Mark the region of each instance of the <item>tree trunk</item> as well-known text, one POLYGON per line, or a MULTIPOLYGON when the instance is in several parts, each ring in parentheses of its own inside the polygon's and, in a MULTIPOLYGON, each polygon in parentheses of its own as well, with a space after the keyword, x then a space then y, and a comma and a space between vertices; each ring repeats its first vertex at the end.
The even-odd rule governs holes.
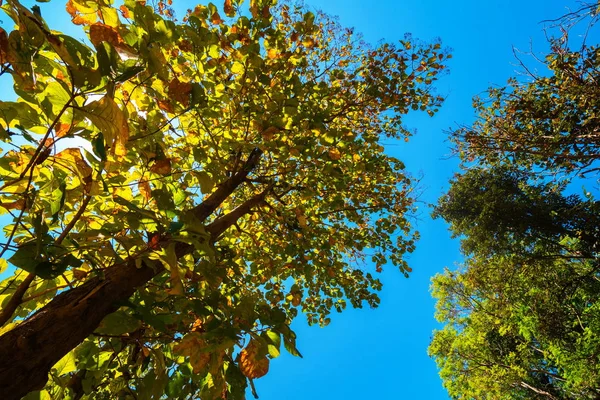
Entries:
POLYGON ((51 367, 86 338, 92 334, 104 317, 118 309, 120 304, 131 296, 138 287, 146 283, 159 272, 147 266, 137 269, 134 261, 117 264, 106 270, 104 278, 94 277, 80 287, 62 293, 24 322, 0 337, 0 398, 4 400, 20 399, 30 391, 41 390, 46 384, 51 367))

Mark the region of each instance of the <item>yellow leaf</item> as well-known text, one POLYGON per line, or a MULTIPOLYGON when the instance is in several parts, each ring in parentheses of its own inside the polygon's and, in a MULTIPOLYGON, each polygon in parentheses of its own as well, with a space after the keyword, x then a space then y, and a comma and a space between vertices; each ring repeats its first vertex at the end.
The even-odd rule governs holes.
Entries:
POLYGON ((69 0, 66 5, 66 10, 71 16, 73 23, 79 25, 91 25, 97 21, 97 9, 88 6, 87 3, 83 3, 79 0, 69 0))
POLYGON ((84 107, 82 111, 87 118, 103 133, 107 148, 111 148, 113 154, 120 156, 124 156, 127 151, 125 146, 129 138, 129 127, 127 121, 127 117, 125 112, 121 110, 112 98, 108 96, 104 96, 99 100, 94 101, 84 107))
POLYGON ((63 150, 59 153, 54 156, 56 160, 61 160, 63 161, 57 164, 64 167, 65 161, 67 165, 67 172, 71 173, 76 172, 78 176, 84 179, 92 176, 93 168, 87 164, 83 157, 79 148, 68 148, 63 150), (71 170, 74 169, 75 171, 71 170))
POLYGON ((274 59, 278 57, 278 54, 277 49, 273 48, 272 48, 268 50, 267 55, 269 59, 274 59))
POLYGON ((195 332, 188 334, 177 344, 172 348, 174 352, 188 357, 194 373, 198 374, 204 370, 209 363, 211 358, 211 354, 204 350, 207 346, 206 342, 201 338, 199 333, 195 332))
POLYGON ((56 370, 56 375, 59 376, 65 375, 76 370, 77 369, 76 364, 76 360, 74 352, 69 352, 60 360, 54 365, 52 369, 56 370))

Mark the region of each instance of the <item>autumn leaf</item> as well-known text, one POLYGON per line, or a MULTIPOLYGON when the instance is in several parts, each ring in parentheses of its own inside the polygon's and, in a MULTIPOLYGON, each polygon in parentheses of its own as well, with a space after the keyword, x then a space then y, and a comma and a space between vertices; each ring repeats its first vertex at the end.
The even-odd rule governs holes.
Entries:
POLYGON ((163 159, 159 160, 156 160, 150 168, 150 171, 156 173, 160 175, 167 175, 171 173, 171 160, 169 159, 163 159))
POLYGON ((123 17, 128 19, 131 18, 130 12, 128 8, 125 5, 121 5, 119 8, 120 11, 123 17))
POLYGON ((7 62, 8 61, 9 47, 8 36, 5 30, 0 27, 0 63, 3 64, 7 62))
POLYGON ((116 46, 122 42, 122 39, 116 29, 110 26, 100 23, 95 23, 90 26, 89 31, 90 39, 93 45, 96 46, 100 45, 101 42, 106 42, 114 46, 116 46))
POLYGON ((22 198, 12 202, 6 202, 0 203, 0 206, 8 210, 12 210, 15 209, 19 210, 23 210, 25 208, 26 200, 22 198))
POLYGON ((174 352, 188 357, 193 369, 193 373, 197 374, 204 370, 209 363, 211 358, 211 354, 205 350, 207 346, 206 342, 201 337, 199 333, 193 332, 184 336, 182 340, 173 347, 174 352))
MULTIPOLYGON (((140 180, 138 183, 138 189, 143 196, 145 200, 150 200, 151 198, 151 190, 150 183, 146 180, 140 180)), ((170 171, 170 166, 169 169, 170 171)))
POLYGON ((341 158, 341 154, 339 150, 336 148, 330 148, 328 151, 329 158, 333 160, 338 160, 341 158))
POLYGON ((74 37, 61 33, 56 19, 45 20, 12 0, 1 8, 16 25, 10 34, 0 32, 0 57, 15 93, 0 100, 1 177, 0 211, 12 214, 6 225, 2 286, 13 288, 0 295, 0 360, 27 360, 5 363, 0 388, 18 399, 35 389, 61 395, 69 378, 101 391, 104 397, 244 399, 248 380, 266 375, 270 359, 279 355, 281 341, 289 353, 299 357, 295 335, 289 327, 300 308, 308 323, 326 325, 330 312, 342 310, 346 305, 377 307, 381 283, 353 263, 365 251, 407 272, 404 254, 412 250, 415 237, 406 215, 413 205, 411 182, 401 163, 385 154, 381 142, 405 138, 404 105, 432 113, 442 104, 428 81, 407 80, 414 69, 397 60, 409 60, 414 51, 433 70, 441 66, 437 50, 416 41, 409 55, 402 46, 377 44, 374 50, 327 15, 269 0, 223 0, 220 17, 215 4, 195 7, 179 20, 171 16, 170 0, 113 2, 96 0, 68 0, 67 10, 73 22, 84 26, 74 37), (76 369, 63 377, 53 375, 47 360, 59 360, 73 350, 76 369), (11 249, 19 249, 13 267, 5 268, 11 249), (248 346, 239 350, 236 344, 251 336, 248 346), (15 288, 25 289, 22 303, 15 288))
POLYGON ((262 137, 266 140, 268 141, 273 140, 274 137, 277 132, 279 132, 279 129, 276 127, 272 126, 262 131, 262 137))
POLYGON ((190 102, 193 86, 190 82, 181 82, 179 79, 175 78, 171 80, 168 86, 168 92, 172 99, 180 103, 185 107, 188 107, 190 102))
POLYGON ((71 125, 69 124, 58 122, 55 126, 55 133, 58 138, 65 136, 69 131, 71 127, 71 125))
POLYGON ((106 147, 111 147, 114 153, 118 156, 123 156, 127 153, 126 144, 129 138, 129 128, 125 112, 120 109, 113 99, 109 96, 103 96, 100 100, 96 100, 83 107, 82 113, 93 122, 96 127, 102 132, 106 143, 106 147))
POLYGON ((271 48, 267 51, 267 55, 269 59, 276 59, 278 56, 278 52, 276 48, 271 48))
POLYGON ((253 338, 246 347, 240 352, 239 359, 239 366, 242 373, 247 377, 251 379, 259 378, 267 374, 269 369, 269 360, 265 355, 261 357, 258 356, 259 350, 258 344, 253 338))
POLYGON ((233 17, 235 14, 235 10, 232 3, 232 0, 225 0, 224 6, 224 10, 225 14, 229 17, 233 17))
POLYGON ((215 25, 219 25, 223 23, 223 21, 218 13, 219 12, 214 12, 211 17, 211 23, 215 25))
POLYGON ((83 179, 91 177, 92 173, 92 168, 84 159, 79 148, 67 148, 55 155, 54 158, 58 161, 59 165, 65 165, 61 163, 66 163, 70 168, 66 169, 71 173, 74 172, 83 179))

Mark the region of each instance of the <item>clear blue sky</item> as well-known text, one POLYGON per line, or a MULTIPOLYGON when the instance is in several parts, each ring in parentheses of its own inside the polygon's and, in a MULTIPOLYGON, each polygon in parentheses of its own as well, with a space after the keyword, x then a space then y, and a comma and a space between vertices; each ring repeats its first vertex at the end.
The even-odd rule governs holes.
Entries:
MULTIPOLYGON (((520 1, 512 0, 456 0, 452 1, 432 0, 306 0, 308 5, 338 16, 342 25, 350 26, 363 33, 367 41, 374 43, 380 40, 395 42, 408 32, 425 41, 441 38, 444 45, 452 48, 451 72, 438 85, 438 92, 447 97, 446 103, 434 118, 418 115, 407 117, 407 124, 417 129, 419 133, 408 143, 387 143, 389 152, 404 161, 413 175, 423 174, 421 199, 423 203, 418 223, 422 238, 409 261, 414 271, 408 280, 390 266, 383 274, 384 288, 379 309, 349 310, 343 314, 334 315, 332 323, 327 328, 307 327, 303 318, 298 318, 293 327, 298 335, 298 347, 305 358, 294 358, 282 351, 282 356, 272 362, 270 374, 254 382, 262 400, 413 399, 435 400, 449 399, 439 380, 435 365, 426 352, 432 330, 437 326, 433 317, 434 303, 429 294, 430 279, 436 273, 460 260, 457 242, 451 241, 442 221, 430 221, 427 203, 434 203, 447 187, 447 181, 456 170, 457 160, 448 158, 450 151, 443 130, 473 121, 471 98, 493 84, 502 84, 518 70, 512 51, 512 45, 527 52, 531 46, 540 54, 547 49, 540 21, 560 16, 579 6, 575 1, 539 0, 520 1)), ((64 8, 64 0, 55 0, 46 4, 40 4, 43 14, 53 29, 64 29, 64 16, 57 25, 55 18, 64 8)), ((196 2, 173 0, 178 9, 190 8, 196 2)), ((23 0, 23 5, 32 6, 33 0, 23 0)))
MULTIPOLYGON (((423 204, 418 228, 422 236, 409 262, 414 271, 408 280, 390 266, 384 271, 381 307, 377 309, 349 310, 343 314, 334 315, 332 323, 327 328, 309 327, 299 318, 294 325, 303 359, 294 358, 285 354, 272 362, 270 374, 255 382, 261 400, 350 399, 444 400, 449 398, 439 379, 435 364, 427 355, 426 349, 436 322, 433 317, 434 303, 429 294, 430 279, 436 273, 460 260, 457 241, 451 241, 443 221, 430 221, 428 208, 423 204)), ((472 122, 474 117, 470 99, 492 85, 500 85, 518 72, 512 46, 527 52, 531 45, 539 55, 547 49, 540 21, 555 18, 578 8, 578 2, 550 0, 456 0, 452 1, 432 0, 306 0, 307 4, 340 17, 340 22, 363 33, 367 41, 374 43, 381 39, 392 42, 401 39, 406 31, 423 40, 441 39, 444 45, 452 48, 451 72, 438 85, 439 93, 447 97, 446 103, 434 118, 414 114, 406 122, 419 130, 410 142, 387 147, 390 153, 403 160, 414 175, 423 174, 421 201, 433 204, 448 186, 447 182, 456 169, 457 161, 446 157, 451 153, 443 130, 472 122)))

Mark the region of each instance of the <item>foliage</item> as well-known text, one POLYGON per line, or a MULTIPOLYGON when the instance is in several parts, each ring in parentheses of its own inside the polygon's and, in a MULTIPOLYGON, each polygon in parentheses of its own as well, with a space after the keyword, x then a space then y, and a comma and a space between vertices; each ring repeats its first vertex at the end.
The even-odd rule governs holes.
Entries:
POLYGON ((44 385, 46 371, 54 365, 42 394, 58 398, 224 398, 244 398, 246 384, 268 372, 269 360, 278 356, 282 345, 292 354, 299 355, 290 323, 301 310, 312 324, 328 325, 331 310, 377 305, 381 283, 365 262, 369 253, 378 271, 389 261, 407 275, 404 254, 413 250, 415 235, 406 217, 413 208, 410 180, 401 162, 385 154, 380 138, 408 138, 401 116, 414 109, 434 113, 442 100, 430 88, 448 55, 437 44, 417 44, 408 37, 398 45, 367 46, 351 29, 345 29, 321 13, 314 14, 299 6, 252 0, 246 9, 239 0, 226 0, 223 7, 199 5, 178 22, 168 4, 160 1, 155 10, 143 1, 126 0, 118 9, 101 0, 69 0, 66 7, 74 23, 83 26, 87 40, 81 41, 52 30, 43 19, 14 0, 7 0, 1 8, 16 23, 13 32, 0 31, 1 73, 11 75, 18 101, 0 101, 1 177, 1 212, 9 213, 13 221, 3 229, 8 239, 2 251, 3 270, 11 263, 17 270, 0 284, 0 333, 0 376, 13 376, 0 383, 0 397, 11 398, 44 385), (70 138, 87 140, 89 148, 70 147, 70 138), (17 377, 30 378, 20 388, 17 377))
POLYGON ((429 350, 440 368, 440 374, 450 395, 458 399, 596 399, 600 391, 600 366, 597 355, 600 350, 600 338, 598 334, 600 326, 600 285, 596 261, 584 259, 539 258, 535 260, 497 255, 491 258, 470 258, 462 270, 453 272, 448 270, 434 278, 433 294, 437 299, 437 318, 445 324, 443 328, 435 332, 429 350))
POLYGON ((600 338, 597 333, 600 326, 600 277, 598 265, 598 201, 563 194, 564 185, 532 181, 536 174, 496 167, 491 169, 472 168, 453 180, 448 194, 441 198, 434 215, 444 218, 455 236, 461 237, 466 261, 459 271, 447 270, 433 278, 432 292, 437 301, 437 319, 445 324, 443 329, 435 332, 429 351, 440 367, 440 373, 451 396, 466 399, 596 399, 600 392, 600 365, 597 355, 600 350, 600 338))
POLYGON ((562 195, 566 184, 549 182, 538 179, 537 174, 502 167, 486 168, 473 167, 451 181, 451 186, 447 194, 441 197, 438 204, 434 209, 433 217, 442 217, 449 223, 453 236, 462 238, 461 244, 464 253, 483 256, 502 255, 517 255, 525 257, 535 257, 539 254, 565 257, 570 256, 593 258, 597 256, 600 241, 599 222, 599 203, 592 198, 583 199, 577 195, 562 195))
MULTIPOLYGON (((450 135, 464 161, 477 161, 487 164, 509 164, 528 169, 532 168, 552 173, 588 173, 596 171, 596 162, 600 157, 600 137, 598 133, 600 121, 598 105, 594 99, 599 98, 598 69, 600 65, 600 46, 584 43, 577 49, 571 48, 566 28, 562 27, 562 35, 550 41, 551 51, 539 65, 540 74, 533 73, 533 67, 524 66, 524 79, 511 78, 506 86, 488 89, 487 98, 475 98, 474 106, 479 118, 473 125, 452 131, 450 135)), ((596 22, 598 2, 587 5, 577 12, 566 17, 564 22, 568 25, 575 19, 588 21, 589 27, 585 37, 592 36, 593 26, 596 22)))
MULTIPOLYGON (((447 270, 433 278, 432 291, 437 301, 437 319, 445 325, 435 333, 428 352, 438 364, 444 384, 454 399, 596 399, 600 394, 600 329, 600 273, 598 253, 600 203, 585 189, 583 197, 573 193, 569 184, 579 175, 595 176, 598 153, 597 129, 598 47, 584 45, 578 52, 568 49, 567 30, 563 29, 564 37, 551 41, 552 51, 546 58, 547 76, 526 75, 528 80, 511 79, 506 87, 490 89, 488 101, 474 100, 480 118, 472 126, 451 132, 466 169, 452 180, 450 189, 434 209, 434 216, 447 220, 453 236, 461 238, 464 263, 457 271, 447 270)), ((593 26, 597 3, 568 16, 569 22, 591 12, 593 26)))

